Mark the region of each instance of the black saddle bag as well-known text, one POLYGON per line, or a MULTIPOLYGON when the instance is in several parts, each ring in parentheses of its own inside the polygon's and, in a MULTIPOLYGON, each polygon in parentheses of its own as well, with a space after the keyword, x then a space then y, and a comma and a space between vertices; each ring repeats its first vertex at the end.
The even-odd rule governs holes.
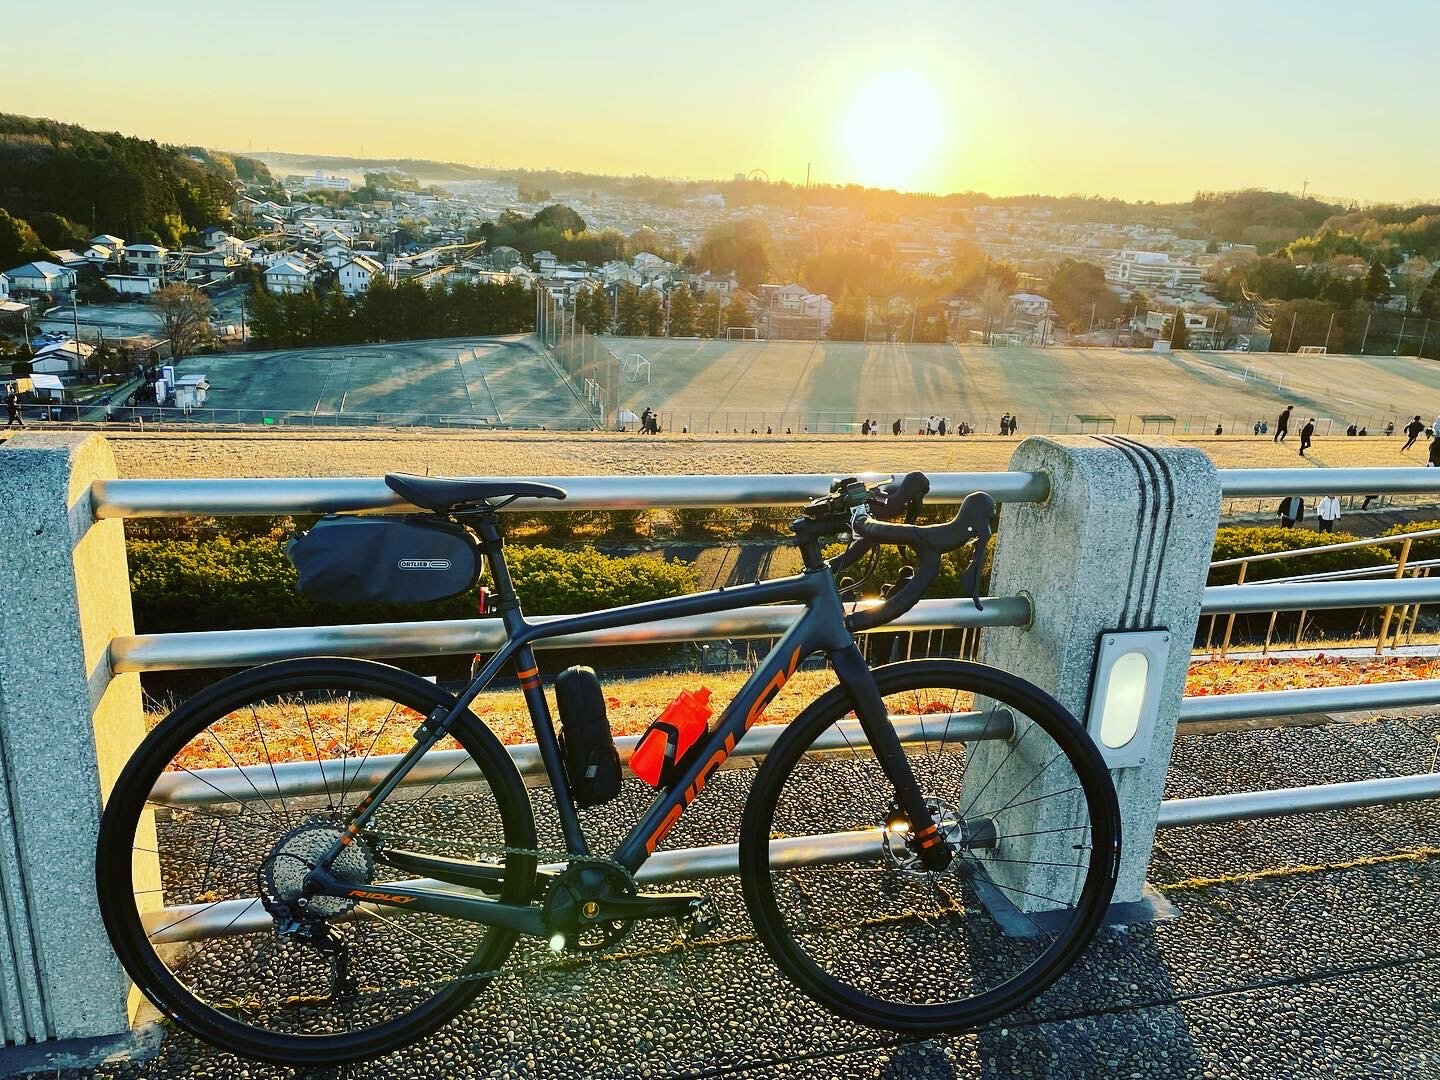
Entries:
POLYGON ((608 719, 603 689, 592 668, 576 666, 562 671, 555 680, 555 695, 561 723, 560 744, 573 799, 579 808, 593 807, 614 799, 621 790, 621 766, 608 719))
POLYGON ((478 578, 483 561, 474 538, 464 526, 437 516, 414 515, 405 517, 328 515, 290 544, 286 552, 299 573, 298 591, 308 598, 328 603, 423 603, 454 596, 471 588, 478 578))

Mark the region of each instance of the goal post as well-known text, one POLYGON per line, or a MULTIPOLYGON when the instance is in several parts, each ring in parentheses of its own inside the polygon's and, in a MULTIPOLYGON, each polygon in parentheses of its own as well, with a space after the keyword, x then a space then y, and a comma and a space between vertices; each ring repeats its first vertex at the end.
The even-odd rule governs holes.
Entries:
POLYGON ((753 326, 731 326, 727 328, 727 340, 758 340, 758 328, 753 326))
POLYGON ((622 377, 631 382, 639 382, 642 376, 647 385, 651 380, 651 363, 644 355, 637 353, 629 353, 621 361, 620 370, 622 377))

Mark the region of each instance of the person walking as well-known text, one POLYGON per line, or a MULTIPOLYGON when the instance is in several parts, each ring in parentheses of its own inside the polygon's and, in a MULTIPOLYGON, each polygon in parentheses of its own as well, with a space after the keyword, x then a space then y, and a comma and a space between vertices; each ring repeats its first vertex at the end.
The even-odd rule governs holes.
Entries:
POLYGON ((24 430, 25 426, 21 416, 18 395, 12 390, 6 397, 5 402, 8 419, 7 424, 7 430, 15 425, 24 430))
POLYGON ((892 435, 897 436, 901 435, 903 430, 903 420, 897 417, 892 426, 892 435))
POLYGON ((1287 407, 1278 415, 1276 432, 1272 441, 1276 443, 1283 443, 1288 432, 1288 426, 1293 405, 1287 407))
POLYGON ((1261 422, 1257 420, 1253 426, 1253 433, 1256 437, 1261 434, 1261 422))
POLYGON ((1304 499, 1296 496, 1290 496, 1281 500, 1277 508, 1277 515, 1281 520, 1282 527, 1291 528, 1303 519, 1304 509, 1304 499))
POLYGON ((1000 420, 1000 435, 1006 436, 1010 433, 1009 428, 1010 418, 1008 412, 1003 414, 1000 420))
POLYGON ((1312 444, 1312 440, 1315 429, 1315 417, 1310 417, 1300 431, 1300 439, 1299 456, 1304 457, 1306 451, 1312 444))
POLYGON ((1317 516, 1319 523, 1319 532, 1334 532, 1336 522, 1341 516, 1341 507, 1338 498, 1333 495, 1327 495, 1322 499, 1317 508, 1317 516))
POLYGON ((1402 447, 1400 452, 1405 453, 1414 445, 1420 435, 1424 430, 1424 425, 1419 415, 1416 415, 1410 423, 1404 429, 1405 433, 1408 437, 1406 442, 1402 447))

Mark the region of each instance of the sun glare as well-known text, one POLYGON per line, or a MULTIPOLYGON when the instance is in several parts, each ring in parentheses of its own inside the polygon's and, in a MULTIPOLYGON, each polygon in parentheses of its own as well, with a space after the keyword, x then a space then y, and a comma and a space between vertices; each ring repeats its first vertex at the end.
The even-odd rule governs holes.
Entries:
POLYGON ((913 189, 921 185, 938 150, 949 137, 949 117, 936 89, 918 72, 891 72, 874 78, 858 87, 841 121, 840 136, 847 157, 849 179, 872 186, 913 189))

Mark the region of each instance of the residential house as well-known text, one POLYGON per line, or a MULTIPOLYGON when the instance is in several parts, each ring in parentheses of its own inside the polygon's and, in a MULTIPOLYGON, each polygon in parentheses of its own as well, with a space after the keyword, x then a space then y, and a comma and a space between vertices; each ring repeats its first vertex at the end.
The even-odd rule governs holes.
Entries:
POLYGON ((539 279, 539 274, 522 264, 513 265, 508 272, 510 279, 522 285, 527 289, 533 288, 539 279))
POLYGON ((522 261, 522 255, 518 250, 508 246, 500 245, 489 250, 489 263, 493 270, 502 271, 510 270, 522 261))
POLYGON ((222 281, 231 280, 240 264, 240 259, 223 247, 215 250, 187 254, 184 265, 188 277, 194 277, 207 281, 222 281))
POLYGON ((558 263, 557 257, 551 251, 543 250, 534 254, 531 259, 531 266, 542 274, 547 273, 555 269, 558 263))
POLYGON ((633 266, 617 259, 604 263, 600 269, 601 280, 606 289, 624 284, 632 285, 637 287, 643 283, 644 279, 640 272, 633 266))
POLYGON ((1033 319, 1041 318, 1048 315, 1052 306, 1051 301, 1047 298, 1037 294, 1026 292, 1009 295, 1010 307, 1019 315, 1033 319))
POLYGON ((83 370, 85 363, 95 351, 95 347, 72 339, 53 343, 36 351, 31 362, 33 373, 59 375, 74 374, 83 370))
POLYGON ((17 293, 58 293, 75 289, 78 274, 73 270, 42 259, 6 271, 11 289, 17 293))
POLYGON ((124 249, 124 261, 127 272, 133 275, 155 277, 164 277, 166 258, 169 253, 167 249, 153 244, 138 243, 126 245, 124 249))
POLYGON ((9 300, 10 280, 8 274, 0 273, 0 301, 9 300))
POLYGON ((125 243, 123 239, 112 234, 100 234, 90 238, 90 246, 97 248, 103 248, 108 250, 114 258, 118 258, 124 249, 125 243))
POLYGON ((353 296, 366 290, 377 275, 383 274, 383 266, 375 259, 363 254, 356 254, 337 268, 337 279, 342 292, 348 296, 353 296))
POLYGON ((200 230, 199 237, 201 245, 208 249, 213 249, 230 235, 224 228, 218 225, 211 225, 200 230))
POLYGON ((641 276, 643 281, 651 281, 668 275, 672 268, 672 264, 652 253, 643 251, 632 257, 631 264, 641 276))
POLYGON ((720 276, 708 270, 700 274, 691 276, 690 286, 693 291, 701 295, 718 294, 723 298, 727 298, 739 289, 738 279, 733 271, 720 276))
POLYGON ((303 256, 291 254, 275 262, 264 271, 263 275, 265 286, 273 293, 301 293, 312 285, 315 274, 314 269, 303 256))

